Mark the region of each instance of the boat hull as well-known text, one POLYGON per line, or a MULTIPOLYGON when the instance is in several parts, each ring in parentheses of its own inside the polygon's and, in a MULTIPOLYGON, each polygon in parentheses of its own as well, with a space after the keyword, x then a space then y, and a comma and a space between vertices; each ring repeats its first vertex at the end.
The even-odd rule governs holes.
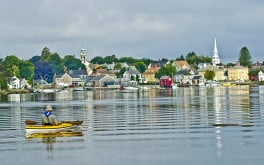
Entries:
POLYGON ((70 123, 63 123, 57 126, 51 126, 35 125, 26 125, 25 128, 26 134, 44 133, 53 133, 65 131, 77 131, 75 130, 80 128, 79 127, 70 123))

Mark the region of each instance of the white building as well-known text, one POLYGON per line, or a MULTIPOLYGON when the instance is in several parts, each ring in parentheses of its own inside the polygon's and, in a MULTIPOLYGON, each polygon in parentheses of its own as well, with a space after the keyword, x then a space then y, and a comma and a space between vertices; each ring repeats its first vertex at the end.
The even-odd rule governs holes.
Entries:
POLYGON ((220 64, 220 60, 218 54, 217 46, 216 41, 216 37, 214 43, 214 48, 212 62, 213 66, 217 66, 215 65, 220 64))
POLYGON ((260 81, 264 81, 264 75, 263 71, 259 71, 258 76, 258 80, 260 81))

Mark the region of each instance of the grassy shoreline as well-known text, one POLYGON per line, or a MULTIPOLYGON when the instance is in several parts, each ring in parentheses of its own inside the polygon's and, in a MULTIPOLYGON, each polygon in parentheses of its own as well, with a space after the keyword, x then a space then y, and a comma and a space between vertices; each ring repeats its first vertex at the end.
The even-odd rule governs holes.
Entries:
POLYGON ((8 89, 4 90, 0 90, 0 94, 2 95, 13 94, 20 94, 27 93, 31 93, 31 91, 27 89, 8 89))

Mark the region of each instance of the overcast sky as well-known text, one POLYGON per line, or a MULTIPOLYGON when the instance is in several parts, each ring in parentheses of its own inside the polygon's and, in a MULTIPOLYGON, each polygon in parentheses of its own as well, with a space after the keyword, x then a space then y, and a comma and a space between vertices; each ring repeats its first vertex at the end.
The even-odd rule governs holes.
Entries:
POLYGON ((175 59, 192 51, 199 55, 213 56, 214 39, 216 36, 219 54, 221 62, 225 63, 230 62, 235 63, 238 59, 240 49, 245 46, 249 49, 253 62, 264 60, 264 0, 258 0, 152 0, 44 0, 0 0, 0 58, 4 58, 8 55, 15 55, 22 59, 28 59, 35 55, 40 55, 43 48, 46 47, 50 48, 51 52, 56 52, 62 57, 69 54, 78 57, 82 48, 86 49, 89 60, 96 56, 105 56, 114 54, 118 57, 131 56, 135 58, 151 58, 157 60, 161 58, 175 59))

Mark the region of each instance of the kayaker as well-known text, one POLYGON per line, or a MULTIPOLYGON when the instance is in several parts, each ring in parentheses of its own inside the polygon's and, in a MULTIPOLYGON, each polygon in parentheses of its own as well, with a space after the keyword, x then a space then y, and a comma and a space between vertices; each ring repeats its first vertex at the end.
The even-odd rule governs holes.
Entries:
POLYGON ((53 114, 52 113, 53 108, 49 105, 47 105, 45 111, 42 115, 42 124, 45 125, 57 125, 59 124, 57 120, 55 115, 53 114))

